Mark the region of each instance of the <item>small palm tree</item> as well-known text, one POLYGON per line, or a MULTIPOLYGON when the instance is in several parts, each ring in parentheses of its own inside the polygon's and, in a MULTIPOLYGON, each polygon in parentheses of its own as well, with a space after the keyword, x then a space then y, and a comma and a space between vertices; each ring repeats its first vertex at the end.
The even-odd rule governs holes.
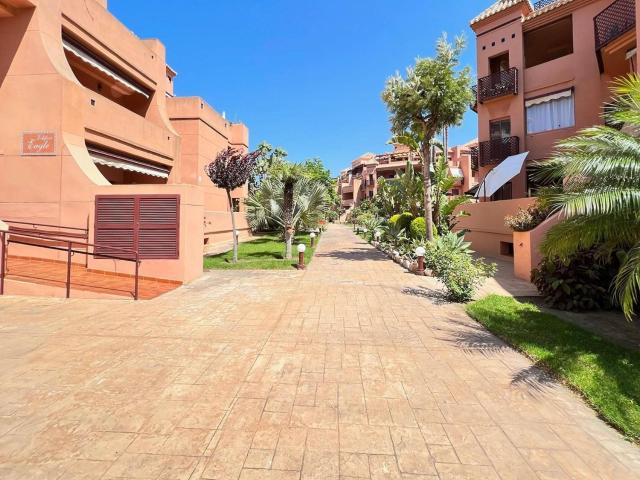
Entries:
POLYGON ((563 183, 560 191, 548 193, 547 198, 553 211, 559 213, 562 221, 548 232, 542 246, 543 252, 548 255, 556 255, 564 258, 583 249, 598 245, 604 253, 610 255, 615 252, 624 252, 622 264, 612 285, 612 296, 621 306, 626 317, 631 319, 640 300, 640 79, 636 74, 617 81, 612 90, 614 95, 611 103, 607 105, 605 116, 606 124, 584 129, 576 136, 560 142, 555 157, 540 163, 536 176, 539 180, 563 183))
POLYGON ((270 176, 279 179, 283 185, 283 196, 282 215, 286 248, 285 249, 285 259, 292 259, 292 242, 295 231, 294 216, 294 187, 303 177, 303 168, 298 164, 284 161, 280 161, 273 165, 270 171, 270 176))

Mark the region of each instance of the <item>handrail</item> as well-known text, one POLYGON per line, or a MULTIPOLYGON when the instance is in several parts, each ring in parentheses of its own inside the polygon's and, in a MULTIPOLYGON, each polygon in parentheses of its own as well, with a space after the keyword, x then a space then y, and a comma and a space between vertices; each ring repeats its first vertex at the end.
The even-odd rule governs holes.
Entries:
POLYGON ((9 243, 31 246, 53 250, 67 252, 66 298, 70 298, 71 278, 71 258, 74 253, 83 254, 87 256, 92 255, 102 258, 126 261, 135 263, 134 300, 138 300, 139 288, 139 267, 140 265, 139 252, 135 250, 104 245, 97 245, 86 242, 81 242, 44 236, 40 234, 24 233, 20 231, 12 233, 10 232, 0 232, 1 261, 0 264, 0 295, 4 294, 4 281, 6 274, 6 257, 8 257, 7 250, 9 243), (66 243, 66 247, 55 245, 44 245, 40 243, 29 242, 28 238, 60 243, 66 243), (116 255, 103 252, 103 249, 114 251, 116 255), (73 246, 86 247, 85 250, 80 250, 74 249, 73 246), (88 252, 90 247, 93 249, 93 253, 88 252), (129 256, 123 256, 126 254, 132 254, 129 256), (98 248, 100 252, 96 252, 98 248), (118 256, 118 252, 122 254, 118 256))
MULTIPOLYGON (((39 235, 45 235, 59 237, 63 239, 72 238, 79 238, 88 241, 89 239, 89 219, 87 216, 87 225, 85 228, 61 226, 62 225, 43 224, 28 222, 8 220, 3 221, 8 224, 10 233, 14 232, 31 233, 39 235), (47 229, 51 228, 57 231, 47 230, 41 230, 40 226, 47 229), (32 228, 27 228, 28 225, 32 228)), ((88 267, 88 248, 87 250, 85 260, 85 267, 88 267)))
POLYGON ((27 222, 8 220, 4 219, 3 221, 8 224, 30 225, 34 227, 45 227, 61 229, 68 230, 73 230, 85 232, 89 232, 87 228, 73 227, 69 227, 57 225, 47 224, 42 224, 31 222, 27 222))

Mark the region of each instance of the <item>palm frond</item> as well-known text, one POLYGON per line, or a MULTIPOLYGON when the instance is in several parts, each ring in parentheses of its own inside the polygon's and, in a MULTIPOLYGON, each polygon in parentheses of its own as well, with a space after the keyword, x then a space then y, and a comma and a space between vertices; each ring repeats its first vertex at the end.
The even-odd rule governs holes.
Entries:
POLYGON ((614 281, 613 290, 614 297, 618 302, 622 308, 627 319, 631 319, 634 315, 636 306, 640 303, 640 241, 630 249, 618 272, 614 281))

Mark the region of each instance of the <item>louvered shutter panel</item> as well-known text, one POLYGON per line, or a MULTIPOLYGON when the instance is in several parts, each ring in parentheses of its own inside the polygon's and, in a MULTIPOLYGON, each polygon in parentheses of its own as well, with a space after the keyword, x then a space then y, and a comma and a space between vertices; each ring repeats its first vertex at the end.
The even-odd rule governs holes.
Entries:
POLYGON ((141 259, 175 259, 179 258, 178 240, 179 236, 179 196, 139 196, 139 218, 138 247, 141 259))
POLYGON ((135 195, 131 196, 96 196, 95 229, 95 251, 97 256, 104 255, 117 255, 132 259, 134 255, 116 251, 105 247, 114 247, 137 251, 140 259, 179 259, 179 213, 180 199, 179 195, 164 196, 158 195, 135 195))
POLYGON ((135 220, 136 200, 134 196, 96 196, 95 223, 95 253, 98 255, 102 254, 109 255, 121 255, 127 258, 134 256, 105 247, 114 247, 132 250, 135 250, 135 236, 136 224, 135 220))

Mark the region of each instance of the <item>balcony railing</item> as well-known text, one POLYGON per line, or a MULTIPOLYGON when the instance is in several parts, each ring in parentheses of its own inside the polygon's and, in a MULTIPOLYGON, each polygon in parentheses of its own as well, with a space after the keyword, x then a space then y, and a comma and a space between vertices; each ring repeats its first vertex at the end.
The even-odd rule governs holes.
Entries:
POLYGON ((478 86, 478 101, 481 103, 488 100, 510 94, 514 95, 518 93, 518 69, 513 67, 508 70, 495 73, 479 79, 478 86))
POLYGON ((534 10, 539 10, 547 6, 557 2, 559 0, 539 0, 533 4, 534 10))
POLYGON ((479 143, 479 165, 483 167, 498 164, 510 156, 519 153, 519 137, 515 136, 508 137, 490 140, 479 143))
POLYGON ((635 8, 635 0, 617 0, 605 9, 594 18, 596 50, 600 50, 604 46, 634 28, 636 23, 635 8))
POLYGON ((473 98, 472 102, 470 106, 471 110, 477 113, 478 95, 478 87, 479 86, 475 85, 471 87, 473 98))
POLYGON ((479 148, 476 146, 472 146, 474 147, 470 147, 471 166, 472 171, 478 171, 479 167, 479 148))

